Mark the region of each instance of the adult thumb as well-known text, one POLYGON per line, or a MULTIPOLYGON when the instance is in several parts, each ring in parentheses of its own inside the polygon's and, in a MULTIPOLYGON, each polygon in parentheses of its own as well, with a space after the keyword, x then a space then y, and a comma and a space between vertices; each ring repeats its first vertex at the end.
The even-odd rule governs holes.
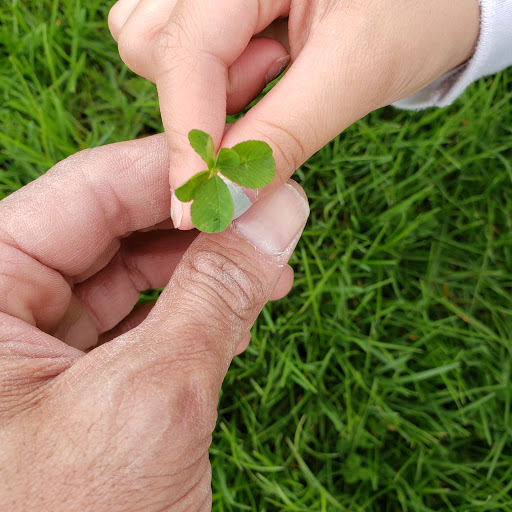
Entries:
POLYGON ((95 349, 80 359, 62 376, 56 395, 70 421, 82 425, 92 456, 115 468, 107 476, 116 475, 113 481, 119 494, 141 491, 141 501, 147 498, 147 487, 160 491, 162 504, 178 503, 172 510, 208 510, 211 503, 208 452, 217 418, 217 407, 220 388, 236 348, 246 335, 277 284, 304 227, 309 211, 305 195, 298 185, 287 183, 260 201, 221 234, 200 234, 188 249, 148 317, 134 329, 95 349))
POLYGON ((190 247, 177 267, 170 282, 141 328, 163 336, 162 344, 169 345, 173 360, 182 357, 187 360, 195 353, 199 359, 206 357, 221 373, 226 371, 238 345, 245 337, 265 304, 269 299, 293 251, 303 229, 309 213, 308 205, 304 193, 296 183, 287 183, 257 203, 225 231, 217 234, 201 234, 190 247))
MULTIPOLYGON (((149 389, 153 397, 158 389, 171 402, 166 404, 166 408, 178 422, 176 429, 181 432, 193 432, 200 437, 198 426, 204 436, 211 434, 215 424, 218 393, 236 348, 247 335, 257 317, 270 297, 300 237, 309 213, 308 203, 301 188, 296 183, 287 183, 259 201, 224 232, 216 234, 200 234, 188 249, 150 314, 138 327, 102 347, 109 355, 102 358, 102 366, 109 366, 109 374, 121 375, 120 386, 126 380, 135 385, 134 393, 146 397, 144 401, 136 400, 138 406, 150 409, 154 406, 147 399, 149 389)), ((140 411, 142 416, 150 412, 140 411)))

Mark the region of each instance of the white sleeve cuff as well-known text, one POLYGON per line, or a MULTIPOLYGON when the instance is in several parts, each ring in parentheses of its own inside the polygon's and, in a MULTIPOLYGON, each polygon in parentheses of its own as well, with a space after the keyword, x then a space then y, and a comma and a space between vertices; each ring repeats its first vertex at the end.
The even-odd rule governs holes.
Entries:
POLYGON ((480 0, 481 12, 480 37, 474 55, 469 61, 448 73, 420 91, 393 104, 396 107, 404 109, 418 110, 433 106, 444 107, 450 104, 473 82, 482 77, 499 71, 512 64, 512 0, 480 0))

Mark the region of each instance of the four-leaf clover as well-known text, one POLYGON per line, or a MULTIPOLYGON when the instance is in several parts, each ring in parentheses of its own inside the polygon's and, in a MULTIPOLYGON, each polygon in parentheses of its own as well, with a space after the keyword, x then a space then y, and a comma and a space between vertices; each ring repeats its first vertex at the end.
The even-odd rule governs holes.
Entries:
POLYGON ((191 209, 191 215, 192 221, 196 228, 204 232, 215 233, 225 230, 233 219, 234 209, 233 199, 227 185, 218 174, 243 187, 253 189, 261 188, 267 185, 273 180, 275 173, 275 163, 270 146, 263 141, 249 141, 240 143, 231 149, 223 148, 215 156, 215 149, 211 136, 199 130, 192 130, 189 134, 189 141, 194 150, 198 153, 208 166, 207 170, 199 172, 174 191, 178 199, 183 202, 193 201, 191 209))

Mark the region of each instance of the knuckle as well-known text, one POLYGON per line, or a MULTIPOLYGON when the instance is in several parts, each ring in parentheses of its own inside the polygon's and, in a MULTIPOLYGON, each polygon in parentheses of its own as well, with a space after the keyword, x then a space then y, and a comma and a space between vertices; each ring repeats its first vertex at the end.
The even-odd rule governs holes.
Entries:
POLYGON ((276 162, 282 161, 287 168, 285 173, 278 173, 276 178, 282 180, 280 184, 285 183, 289 176, 307 160, 308 156, 306 148, 301 139, 301 135, 297 135, 290 129, 286 128, 282 125, 265 120, 262 127, 259 131, 262 137, 268 138, 268 133, 272 133, 271 145, 274 151, 277 155, 276 162))
POLYGON ((233 322, 245 325, 262 304, 266 295, 266 288, 264 278, 248 260, 247 256, 235 249, 231 250, 229 256, 220 248, 216 250, 210 245, 207 250, 203 249, 194 252, 184 263, 179 281, 180 286, 187 290, 187 297, 193 307, 197 310, 197 302, 207 309, 206 313, 213 313, 225 322, 219 322, 219 327, 221 331, 227 322, 231 326, 233 322))
POLYGON ((156 44, 162 29, 161 25, 139 25, 128 22, 120 31, 117 38, 119 54, 127 66, 135 72, 139 72, 145 67, 146 55, 156 44))
POLYGON ((208 60, 219 66, 224 67, 224 63, 214 50, 218 39, 218 35, 204 30, 200 22, 201 14, 193 10, 198 8, 184 4, 177 12, 173 12, 172 16, 155 37, 152 49, 152 57, 153 63, 160 71, 170 73, 185 66, 187 70, 187 75, 203 60, 208 60))
MULTIPOLYGON (((217 419, 217 406, 220 388, 225 372, 213 347, 206 344, 199 338, 191 338, 187 332, 179 334, 187 338, 187 343, 169 343, 155 354, 141 354, 136 370, 130 374, 126 373, 120 377, 117 388, 120 394, 117 398, 117 419, 120 424, 127 424, 136 418, 153 418, 156 411, 163 409, 169 412, 172 420, 161 432, 166 444, 173 447, 174 456, 179 459, 190 453, 190 444, 182 441, 184 434, 198 451, 207 451, 217 419)), ((137 427, 131 426, 131 432, 136 438, 147 429, 147 424, 138 422, 137 427)))
POLYGON ((170 32, 167 26, 165 29, 156 36, 151 55, 152 63, 155 70, 158 70, 158 74, 165 75, 175 78, 180 75, 180 71, 186 68, 194 69, 197 66, 198 58, 193 49, 185 44, 182 37, 179 33, 170 32))
POLYGON ((216 349, 216 344, 212 343, 208 336, 202 334, 198 334, 199 329, 192 327, 187 332, 186 328, 182 330, 181 335, 190 342, 173 348, 173 365, 178 374, 185 377, 185 381, 192 382, 202 383, 203 387, 211 387, 220 377, 220 369, 222 366, 219 353, 216 349))
POLYGON ((173 54, 181 50, 191 47, 196 35, 196 28, 193 24, 194 17, 192 13, 187 16, 183 9, 173 13, 173 15, 165 26, 160 32, 156 38, 153 50, 153 59, 159 63, 168 59, 170 54, 173 54))
POLYGON ((124 63, 132 70, 137 66, 138 46, 139 41, 138 40, 131 31, 126 30, 122 30, 118 36, 118 48, 119 54, 124 63))
POLYGON ((219 358, 212 346, 207 345, 199 338, 192 338, 193 342, 183 345, 170 347, 168 356, 150 361, 144 356, 145 363, 141 369, 123 384, 127 404, 121 409, 131 411, 131 415, 150 417, 153 410, 165 403, 166 409, 172 411, 173 423, 168 432, 169 436, 174 437, 178 428, 190 438, 207 442, 214 429, 217 418, 217 405, 220 388, 224 375, 219 363, 219 358), (169 386, 174 390, 168 394, 169 386), (145 389, 144 393, 140 394, 140 389, 145 389), (148 395, 147 389, 152 389, 148 395), (147 384, 141 387, 141 383, 147 384))
POLYGON ((148 277, 141 267, 141 263, 140 258, 129 253, 125 246, 122 246, 116 257, 119 259, 127 275, 129 280, 132 284, 134 289, 138 291, 141 290, 146 290, 151 288, 151 283, 148 277))
POLYGON ((175 51, 179 44, 179 36, 173 33, 173 31, 168 24, 156 37, 152 52, 152 57, 155 64, 159 64, 166 61, 175 51))

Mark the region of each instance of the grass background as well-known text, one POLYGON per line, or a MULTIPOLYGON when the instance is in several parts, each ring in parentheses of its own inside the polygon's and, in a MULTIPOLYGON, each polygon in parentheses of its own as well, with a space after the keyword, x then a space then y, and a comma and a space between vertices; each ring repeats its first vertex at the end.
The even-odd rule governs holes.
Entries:
MULTIPOLYGON (((246 354, 234 361, 223 388, 218 426, 211 450, 215 511, 511 511, 512 507, 511 335, 512 331, 512 71, 507 71, 473 85, 452 108, 415 113, 385 108, 360 121, 310 159, 295 175, 311 197, 311 218, 293 259, 296 275, 294 291, 284 300, 267 306, 253 331, 253 341, 246 354)), ((162 131, 154 86, 136 77, 122 65, 105 23, 109 6, 98 0, 6 0, 0 10, 0 198, 32 180, 62 158, 81 149, 162 131)))

